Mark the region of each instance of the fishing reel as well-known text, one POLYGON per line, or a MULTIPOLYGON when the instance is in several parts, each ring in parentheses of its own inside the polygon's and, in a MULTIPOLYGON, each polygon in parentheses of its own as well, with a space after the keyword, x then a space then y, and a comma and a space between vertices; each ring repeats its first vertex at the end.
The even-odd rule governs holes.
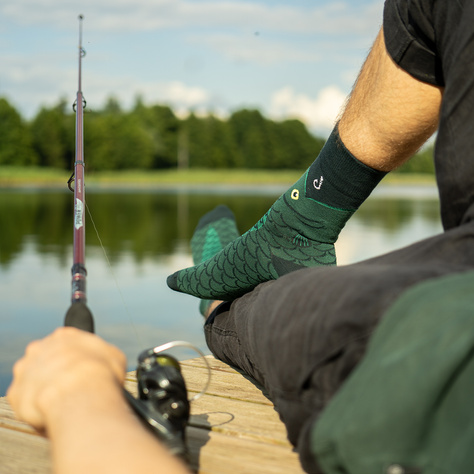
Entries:
POLYGON ((138 364, 136 372, 138 389, 138 398, 134 398, 129 392, 125 391, 127 399, 134 410, 154 433, 168 448, 174 454, 181 457, 186 457, 185 430, 190 416, 190 403, 188 399, 186 385, 182 375, 179 363, 174 357, 163 353, 156 353, 156 348, 143 351, 138 358, 138 364))

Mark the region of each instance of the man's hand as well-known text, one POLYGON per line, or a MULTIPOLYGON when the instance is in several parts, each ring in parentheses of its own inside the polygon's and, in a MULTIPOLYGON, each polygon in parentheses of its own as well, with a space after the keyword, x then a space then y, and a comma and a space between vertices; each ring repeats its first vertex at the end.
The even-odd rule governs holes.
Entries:
POLYGON ((70 327, 58 329, 46 338, 30 343, 26 349, 25 355, 15 365, 13 371, 14 379, 7 392, 7 398, 18 417, 39 429, 45 429, 50 421, 50 417, 63 405, 80 396, 86 396, 92 391, 98 394, 105 385, 121 386, 124 380, 126 367, 126 358, 118 348, 109 344, 96 335, 70 327))
POLYGON ((14 365, 14 379, 7 393, 8 400, 19 418, 46 432, 51 442, 51 450, 54 472, 58 474, 100 474, 111 471, 117 474, 135 472, 150 472, 172 474, 190 474, 183 463, 172 455, 143 425, 130 408, 122 392, 126 369, 126 358, 120 350, 93 334, 70 327, 63 327, 41 340, 33 342, 27 347, 25 355, 14 365))

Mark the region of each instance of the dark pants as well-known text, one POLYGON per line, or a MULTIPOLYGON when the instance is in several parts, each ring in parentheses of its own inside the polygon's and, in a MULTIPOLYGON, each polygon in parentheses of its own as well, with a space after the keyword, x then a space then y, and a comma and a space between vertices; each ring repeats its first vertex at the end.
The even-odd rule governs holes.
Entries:
POLYGON ((205 325, 206 340, 215 357, 241 369, 265 387, 288 431, 288 437, 299 453, 303 467, 309 472, 320 472, 310 451, 310 431, 321 411, 357 364, 364 353, 369 338, 383 313, 404 290, 418 282, 443 275, 474 269, 474 221, 401 250, 360 263, 341 267, 304 269, 287 275, 277 280, 259 285, 255 290, 231 303, 224 303, 212 313, 205 325))
POLYGON ((405 289, 426 279, 474 269, 474 205, 474 133, 471 112, 474 108, 474 33, 474 2, 447 0, 389 1, 385 5, 384 27, 387 49, 397 63, 415 77, 427 82, 445 87, 435 158, 443 221, 446 230, 443 234, 389 254, 349 266, 334 268, 316 268, 301 270, 258 286, 255 290, 231 303, 224 303, 212 313, 205 325, 206 339, 211 350, 218 358, 241 369, 264 386, 287 428, 289 438, 299 453, 303 467, 309 472, 320 472, 316 461, 310 452, 310 431, 321 411, 363 356, 369 338, 384 312, 405 289))

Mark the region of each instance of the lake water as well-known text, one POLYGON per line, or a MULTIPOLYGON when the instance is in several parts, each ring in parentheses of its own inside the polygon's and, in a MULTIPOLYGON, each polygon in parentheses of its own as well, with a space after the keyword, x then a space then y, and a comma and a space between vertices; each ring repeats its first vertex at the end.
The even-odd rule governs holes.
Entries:
MULTIPOLYGON (((96 229, 88 215, 86 229, 87 250, 86 255, 88 304, 94 315, 97 333, 123 350, 128 357, 130 369, 134 368, 137 355, 143 349, 174 340, 188 340, 207 354, 196 298, 170 291, 165 284, 166 275, 192 264, 189 241, 200 216, 222 202, 234 211, 241 232, 247 230, 261 217, 285 188, 268 188, 215 188, 211 191, 174 189, 162 191, 147 189, 121 191, 87 188, 87 201, 96 229)), ((14 361, 20 357, 29 341, 42 337, 61 325, 70 301, 72 250, 72 195, 69 191, 51 190, 0 189, 0 395, 4 394, 11 379, 11 369, 14 361)), ((421 239, 441 232, 436 188, 430 186, 416 187, 398 187, 382 185, 369 198, 345 227, 336 246, 339 264, 348 264, 395 249, 421 239)), ((178 358, 194 357, 195 353, 184 350, 175 354, 178 358)))

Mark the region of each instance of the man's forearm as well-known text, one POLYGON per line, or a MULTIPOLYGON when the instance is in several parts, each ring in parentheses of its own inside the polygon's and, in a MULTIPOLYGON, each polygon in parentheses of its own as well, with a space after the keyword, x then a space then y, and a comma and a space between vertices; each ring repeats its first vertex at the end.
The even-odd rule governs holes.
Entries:
POLYGON ((64 400, 55 403, 48 418, 48 435, 51 439, 54 470, 59 474, 102 474, 106 472, 122 473, 143 472, 182 474, 189 473, 181 461, 171 455, 163 445, 144 427, 131 410, 121 392, 121 387, 107 382, 94 387, 83 388, 64 400))
POLYGON ((399 166, 413 155, 437 129, 443 89, 415 79, 397 65, 388 54, 384 42, 383 30, 381 30, 363 67, 339 122, 339 133, 343 142, 350 152, 366 165, 381 171, 390 171, 399 166))
POLYGON ((23 357, 14 365, 14 379, 7 392, 7 396, 18 417, 40 430, 45 430, 51 441, 52 459, 55 474, 89 474, 145 472, 177 474, 185 474, 189 472, 179 460, 171 455, 167 450, 141 423, 135 416, 124 397, 122 389, 125 376, 126 359, 122 351, 95 335, 73 328, 62 327, 42 340, 29 344, 23 357))

